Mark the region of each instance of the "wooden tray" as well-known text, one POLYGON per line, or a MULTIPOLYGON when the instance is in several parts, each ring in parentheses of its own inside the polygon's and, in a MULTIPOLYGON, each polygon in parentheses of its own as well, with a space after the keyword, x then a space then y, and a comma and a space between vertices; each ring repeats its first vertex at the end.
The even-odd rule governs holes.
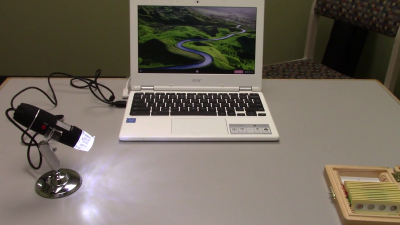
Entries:
POLYGON ((355 214, 350 207, 348 199, 345 196, 340 176, 360 177, 373 178, 378 178, 382 182, 386 182, 397 183, 400 189, 400 183, 397 182, 396 179, 400 180, 400 166, 395 166, 394 170, 399 173, 395 173, 391 168, 385 167, 367 167, 355 166, 333 165, 326 165, 324 174, 329 190, 332 195, 337 211, 342 223, 346 225, 387 225, 400 224, 400 215, 392 216, 394 215, 365 215, 355 214))

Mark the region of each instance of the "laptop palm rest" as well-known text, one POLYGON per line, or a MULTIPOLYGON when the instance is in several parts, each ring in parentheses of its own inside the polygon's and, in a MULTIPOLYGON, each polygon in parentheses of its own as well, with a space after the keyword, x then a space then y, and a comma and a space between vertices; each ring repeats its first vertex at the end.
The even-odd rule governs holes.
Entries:
POLYGON ((175 118, 171 120, 172 124, 172 128, 171 130, 172 134, 189 136, 187 135, 205 135, 209 136, 216 135, 224 135, 228 134, 228 128, 227 130, 226 120, 221 118, 213 118, 215 119, 209 118, 175 118))

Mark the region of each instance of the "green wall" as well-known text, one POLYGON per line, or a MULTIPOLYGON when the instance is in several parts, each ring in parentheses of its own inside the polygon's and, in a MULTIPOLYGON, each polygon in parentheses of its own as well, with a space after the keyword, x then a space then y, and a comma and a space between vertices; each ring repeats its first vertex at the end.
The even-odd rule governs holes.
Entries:
MULTIPOLYGON (((129 0, 56 0, 52 1, 36 0, 0 0, 0 76, 44 76, 56 71, 69 73, 82 76, 92 76, 97 68, 102 68, 104 76, 113 76, 124 77, 129 76, 129 0)), ((269 64, 301 58, 303 54, 309 15, 312 0, 266 0, 264 64, 269 64)), ((356 76, 360 78, 370 78, 377 79, 383 82, 393 42, 392 38, 370 33, 356 76)), ((320 26, 315 57, 316 61, 321 61, 333 21, 323 18, 320 21, 320 26)), ((397 84, 395 92, 396 97, 400 97, 400 84, 397 84)))
POLYGON ((101 68, 104 76, 129 76, 129 0, 123 0, 14 0, 0 0, 0 75, 19 76, 37 75, 44 76, 56 71, 82 75, 93 76, 96 69, 101 68))

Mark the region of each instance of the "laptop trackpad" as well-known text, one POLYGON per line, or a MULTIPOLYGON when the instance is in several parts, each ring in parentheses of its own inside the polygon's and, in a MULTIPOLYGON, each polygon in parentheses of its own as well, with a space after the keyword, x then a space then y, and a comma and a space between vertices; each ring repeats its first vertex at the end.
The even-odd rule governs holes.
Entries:
POLYGON ((228 134, 228 131, 225 119, 215 118, 216 119, 206 118, 173 118, 172 121, 172 131, 171 129, 172 134, 185 135, 217 135, 228 134))

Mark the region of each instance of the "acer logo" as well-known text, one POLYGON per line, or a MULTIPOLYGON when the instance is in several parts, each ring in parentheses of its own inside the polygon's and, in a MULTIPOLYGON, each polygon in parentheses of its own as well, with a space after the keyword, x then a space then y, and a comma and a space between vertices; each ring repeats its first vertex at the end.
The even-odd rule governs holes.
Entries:
POLYGON ((201 82, 202 79, 192 79, 192 82, 201 82))

